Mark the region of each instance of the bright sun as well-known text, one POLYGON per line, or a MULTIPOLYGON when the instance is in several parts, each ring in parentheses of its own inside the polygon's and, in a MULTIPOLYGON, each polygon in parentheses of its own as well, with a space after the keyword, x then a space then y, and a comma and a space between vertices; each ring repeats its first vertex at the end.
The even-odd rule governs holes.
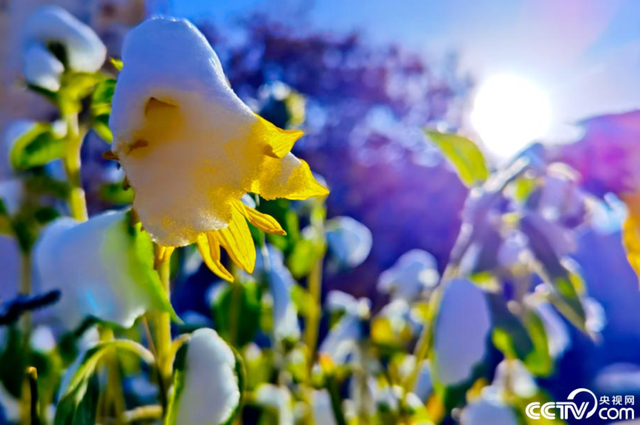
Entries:
POLYGON ((547 94, 533 82, 527 79, 511 75, 498 75, 490 78, 483 82, 476 94, 471 115, 471 122, 486 146, 491 152, 500 157, 510 157, 522 149, 529 143, 543 136, 548 132, 551 120, 551 106, 547 94))

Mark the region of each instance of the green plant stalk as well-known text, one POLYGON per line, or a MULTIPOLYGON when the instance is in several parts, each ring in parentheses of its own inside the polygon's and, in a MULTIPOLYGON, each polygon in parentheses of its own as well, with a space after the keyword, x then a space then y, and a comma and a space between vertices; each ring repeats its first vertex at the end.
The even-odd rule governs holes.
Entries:
MULTIPOLYGON (((33 394, 33 385, 31 381, 31 375, 28 369, 25 379, 21 396, 21 424, 28 425, 34 422, 33 407, 34 403, 33 394)), ((31 257, 30 252, 21 250, 21 257, 20 294, 26 296, 30 295, 32 290, 31 271, 31 257)), ((29 358, 31 349, 30 345, 31 329, 32 325, 30 312, 25 312, 21 318, 22 338, 22 347, 24 358, 29 358)), ((37 405, 37 398, 35 401, 37 405)))
POLYGON ((323 263, 326 250, 326 242, 324 234, 324 222, 325 214, 324 209, 320 206, 316 206, 312 212, 311 217, 311 224, 318 239, 319 244, 317 257, 312 267, 308 277, 308 290, 312 299, 312 305, 308 313, 304 341, 308 351, 307 365, 309 380, 315 360, 315 353, 317 344, 321 314, 321 299, 322 281, 323 263))
POLYGON ((81 148, 84 136, 80 130, 77 113, 70 113, 64 116, 67 127, 67 146, 65 155, 63 159, 63 163, 68 182, 71 188, 68 199, 69 209, 73 218, 80 221, 86 221, 88 218, 84 189, 83 191, 80 171, 81 167, 81 148))
MULTIPOLYGON (((21 250, 20 262, 21 266, 20 283, 20 295, 28 296, 32 293, 31 253, 27 251, 21 250)), ((25 349, 28 349, 28 343, 31 331, 31 314, 27 311, 22 318, 22 327, 25 340, 25 349)))
POLYGON ((229 342, 235 349, 241 349, 238 345, 239 339, 239 323, 240 309, 242 304, 243 290, 239 281, 238 283, 238 277, 236 272, 234 282, 230 284, 231 286, 231 306, 229 310, 229 342))
MULTIPOLYGON (((155 324, 155 340, 154 344, 156 351, 157 361, 157 365, 159 372, 158 383, 160 392, 165 391, 170 387, 172 372, 172 348, 171 325, 171 318, 169 313, 161 312, 156 312, 151 315, 155 324)), ((158 267, 158 271, 163 288, 169 298, 170 294, 170 256, 166 256, 160 263, 158 267)), ((167 394, 163 394, 160 399, 166 400, 167 394)), ((163 406, 165 416, 167 406, 163 406)))

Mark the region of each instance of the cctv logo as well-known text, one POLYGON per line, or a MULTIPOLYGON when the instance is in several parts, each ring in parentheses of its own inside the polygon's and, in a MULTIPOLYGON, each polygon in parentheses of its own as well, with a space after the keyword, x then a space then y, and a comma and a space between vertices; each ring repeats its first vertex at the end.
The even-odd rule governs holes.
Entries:
POLYGON ((635 413, 633 408, 627 407, 602 407, 598 410, 598 400, 595 394, 589 390, 582 387, 571 392, 568 397, 566 402, 549 402, 541 405, 539 402, 530 403, 525 410, 526 415, 532 419, 538 420, 542 418, 550 420, 560 419, 565 420, 573 418, 577 420, 588 419, 598 413, 599 418, 606 420, 631 420, 635 419, 635 413), (574 401, 578 395, 586 392, 586 396, 580 398, 584 401, 574 401))

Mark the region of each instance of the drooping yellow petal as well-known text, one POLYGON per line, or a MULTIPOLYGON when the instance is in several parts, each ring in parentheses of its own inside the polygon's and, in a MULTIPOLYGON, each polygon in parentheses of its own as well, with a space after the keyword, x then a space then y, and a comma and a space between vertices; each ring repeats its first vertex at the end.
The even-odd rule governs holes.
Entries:
POLYGON ((214 235, 210 234, 200 234, 197 239, 197 246, 205 263, 213 273, 225 280, 232 282, 234 281, 234 277, 224 266, 221 262, 220 251, 220 244, 214 235))
POLYGON ((628 215, 623 224, 622 231, 622 237, 628 260, 636 275, 640 277, 640 192, 633 194, 627 194, 622 197, 628 208, 628 215))
POLYGON ((228 227, 210 233, 219 241, 221 246, 227 251, 232 260, 248 273, 253 273, 256 259, 256 251, 253 239, 244 215, 240 212, 239 208, 232 208, 232 217, 228 227))
POLYGON ((274 158, 282 158, 288 154, 291 150, 296 141, 304 135, 304 132, 300 130, 286 130, 278 127, 268 121, 257 115, 258 122, 254 130, 257 134, 258 137, 266 142, 266 146, 265 153, 274 158))
POLYGON ((241 201, 237 201, 234 204, 251 224, 257 228, 267 233, 283 235, 286 235, 286 233, 279 223, 272 216, 260 212, 243 204, 241 201))
POLYGON ((263 170, 258 180, 253 182, 251 192, 257 193, 266 199, 286 198, 293 200, 304 200, 312 197, 321 196, 327 196, 329 193, 328 189, 321 185, 314 177, 307 163, 290 154, 281 159, 277 159, 269 157, 265 157, 263 170))

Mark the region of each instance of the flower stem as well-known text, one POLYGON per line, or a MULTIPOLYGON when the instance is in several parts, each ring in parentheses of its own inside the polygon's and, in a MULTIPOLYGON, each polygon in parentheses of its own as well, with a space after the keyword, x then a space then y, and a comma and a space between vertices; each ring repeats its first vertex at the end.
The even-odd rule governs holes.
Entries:
POLYGON ((81 164, 81 149, 83 138, 84 138, 80 131, 77 113, 68 113, 64 118, 67 125, 67 144, 66 153, 63 159, 64 167, 68 182, 71 188, 68 199, 69 208, 72 217, 80 221, 86 221, 88 217, 85 198, 85 194, 82 185, 80 170, 81 164))
MULTIPOLYGON (((171 319, 169 313, 161 312, 154 312, 152 316, 155 326, 155 340, 154 344, 156 351, 159 374, 158 380, 159 390, 162 392, 169 388, 172 374, 172 354, 171 319)), ((158 267, 158 271, 163 288, 169 298, 170 294, 170 254, 163 258, 158 267)), ((166 400, 166 394, 161 394, 161 399, 166 400)), ((165 415, 167 406, 163 405, 165 415)))
MULTIPOLYGON (((31 260, 31 253, 27 251, 21 250, 20 263, 21 261, 20 288, 20 294, 24 296, 29 296, 32 291, 31 260)), ((28 349, 28 342, 31 331, 31 314, 27 311, 22 318, 22 324, 23 334, 25 338, 25 349, 28 349)))
POLYGON ((305 342, 308 352, 307 364, 309 378, 314 364, 321 314, 321 301, 322 277, 324 256, 326 249, 326 243, 324 233, 324 225, 325 211, 322 206, 316 206, 312 212, 311 217, 311 224, 318 242, 318 250, 317 257, 311 269, 308 279, 308 290, 312 299, 312 304, 309 310, 305 330, 305 342))
POLYGON ((231 307, 229 310, 229 342, 234 348, 239 349, 239 323, 241 312, 243 297, 243 291, 242 284, 238 281, 237 272, 236 275, 236 279, 231 285, 231 307))

